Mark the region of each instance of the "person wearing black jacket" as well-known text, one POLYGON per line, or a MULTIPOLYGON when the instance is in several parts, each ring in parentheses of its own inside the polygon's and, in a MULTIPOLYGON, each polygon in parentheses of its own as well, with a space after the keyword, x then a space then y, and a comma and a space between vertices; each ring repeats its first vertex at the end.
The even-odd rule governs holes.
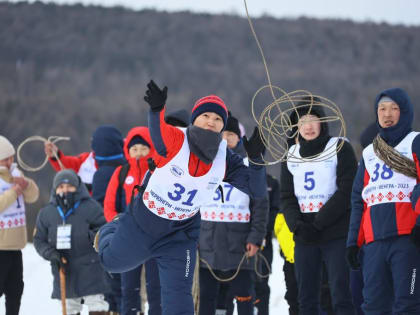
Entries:
MULTIPOLYGON (((223 192, 217 189, 212 203, 201 207, 201 223, 199 245, 200 258, 208 263, 201 262, 199 274, 200 290, 200 315, 226 314, 226 308, 222 300, 223 309, 219 309, 218 297, 220 288, 226 282, 220 282, 214 278, 210 271, 210 267, 218 277, 225 278, 232 277, 246 252, 248 258, 243 263, 237 276, 228 284, 226 296, 228 309, 233 296, 236 301, 238 315, 250 315, 254 314, 255 291, 254 286, 254 263, 255 256, 265 237, 268 218, 268 198, 252 199, 225 181, 221 185, 223 192)), ((239 124, 236 118, 229 115, 223 137, 227 142, 228 148, 244 157, 246 153, 240 140, 239 124)))
MULTIPOLYGON (((271 175, 267 173, 267 187, 269 198, 269 215, 267 227, 267 230, 264 241, 264 245, 261 253, 266 259, 269 265, 268 267, 261 259, 259 264, 260 273, 267 276, 270 272, 273 259, 273 247, 272 242, 275 219, 279 211, 279 183, 277 179, 271 175)), ((256 307, 258 311, 258 315, 268 315, 269 313, 270 288, 268 283, 269 277, 262 278, 257 276, 255 283, 256 299, 256 307)))
POLYGON ((90 196, 86 187, 73 170, 67 169, 57 173, 54 178, 49 203, 39 211, 37 218, 33 241, 35 249, 39 255, 50 262, 53 279, 52 299, 61 299, 59 268, 64 268, 66 275, 66 304, 67 314, 80 314, 84 304, 88 306, 90 315, 106 315, 109 305, 104 300, 104 294, 110 290, 105 278, 105 273, 100 264, 98 254, 93 250, 92 243, 96 232, 106 223, 101 206, 90 196))
POLYGON ((320 313, 320 291, 322 271, 322 265, 324 261, 330 286, 334 315, 355 314, 349 287, 349 269, 345 261, 345 251, 350 213, 350 197, 353 179, 357 168, 357 163, 354 152, 349 142, 344 139, 331 137, 328 132, 328 125, 319 119, 326 116, 319 102, 315 97, 312 107, 309 98, 298 103, 297 108, 290 116, 291 123, 297 125, 298 131, 299 143, 290 147, 288 161, 281 164, 280 198, 287 225, 294 234, 295 246, 295 271, 298 284, 299 314, 304 315, 314 315, 320 313), (339 151, 334 153, 342 140, 344 144, 339 151))

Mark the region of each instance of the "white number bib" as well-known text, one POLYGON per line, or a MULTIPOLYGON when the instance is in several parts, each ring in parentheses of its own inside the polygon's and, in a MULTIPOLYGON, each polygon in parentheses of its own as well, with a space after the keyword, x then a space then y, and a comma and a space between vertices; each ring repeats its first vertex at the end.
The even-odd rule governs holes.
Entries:
MULTIPOLYGON (((12 204, 1 213, 0 214, 0 229, 6 229, 19 227, 27 225, 26 224, 25 207, 23 195, 20 195, 13 204, 12 204)), ((11 183, 9 183, 0 178, 0 193, 9 190, 14 185, 11 183)), ((12 176, 17 177, 23 176, 17 168, 15 163, 13 164, 11 172, 12 176)))
POLYGON ((57 226, 57 237, 56 248, 59 249, 71 249, 71 225, 69 224, 65 224, 57 226))
MULTIPOLYGON (((367 205, 371 206, 384 203, 388 203, 403 202, 410 203, 410 197, 413 189, 416 184, 416 179, 404 175, 394 171, 378 158, 374 152, 372 143, 363 151, 363 158, 366 170, 370 176, 369 181, 362 191, 362 196, 367 205)), ((414 139, 419 133, 417 132, 410 132, 394 149, 396 150, 401 154, 412 160, 413 160, 412 151, 412 143, 414 139)))
POLYGON ((78 172, 78 176, 80 177, 82 182, 88 184, 92 184, 93 180, 93 177, 97 169, 96 167, 95 160, 93 156, 93 155, 92 151, 88 156, 87 158, 81 165, 78 172))
POLYGON ((293 145, 288 151, 295 156, 288 159, 287 165, 288 169, 293 176, 294 188, 295 195, 298 200, 301 212, 306 213, 319 212, 323 205, 327 202, 337 189, 336 180, 337 155, 333 153, 336 149, 339 138, 333 137, 328 142, 324 150, 316 160, 312 162, 308 159, 300 160, 301 156, 299 152, 300 144, 293 145))
POLYGON ((189 174, 188 161, 189 163, 190 152, 185 129, 181 129, 184 133, 184 141, 180 150, 176 156, 164 166, 160 168, 156 168, 154 172, 151 176, 143 196, 143 201, 146 207, 156 215, 169 220, 184 220, 192 217, 199 211, 201 206, 210 202, 215 191, 224 178, 226 166, 226 141, 222 140, 215 158, 209 171, 204 175, 198 177, 194 177, 189 174))
MULTIPOLYGON (((200 211, 201 213, 201 219, 206 221, 221 222, 235 222, 246 223, 250 221, 250 211, 249 207, 250 203, 250 199, 248 195, 228 183, 223 182, 222 184, 224 196, 224 203, 222 202, 222 198, 220 190, 216 190, 211 203, 201 207, 200 211)), ((244 164, 248 166, 248 160, 244 158, 244 164)))

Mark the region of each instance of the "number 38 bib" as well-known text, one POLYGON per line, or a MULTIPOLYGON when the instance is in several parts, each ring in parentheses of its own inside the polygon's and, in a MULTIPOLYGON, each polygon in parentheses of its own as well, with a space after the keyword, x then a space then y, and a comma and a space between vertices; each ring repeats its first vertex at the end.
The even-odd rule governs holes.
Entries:
POLYGON ((150 179, 143 195, 143 201, 146 207, 155 214, 163 218, 171 220, 184 220, 193 217, 199 210, 201 205, 208 204, 212 199, 215 191, 224 178, 226 165, 226 141, 222 140, 215 158, 209 171, 204 176, 194 177, 189 174, 189 167, 188 167, 190 152, 186 133, 186 129, 181 129, 184 133, 184 142, 178 154, 164 166, 160 168, 156 168, 150 179))
POLYGON ((308 159, 301 160, 302 158, 299 152, 300 146, 299 144, 292 146, 288 152, 294 156, 288 159, 287 165, 288 169, 293 176, 294 188, 295 195, 297 199, 302 213, 306 213, 319 212, 323 205, 327 202, 337 189, 336 180, 337 159, 336 150, 338 138, 334 137, 330 139, 321 155, 317 157, 317 161, 312 162, 308 159))
MULTIPOLYGON (((370 178, 368 183, 362 191, 362 196, 364 200, 369 207, 377 204, 401 202, 411 202, 410 199, 411 193, 416 183, 416 179, 415 179, 394 171, 383 162, 374 152, 372 143, 363 151, 363 158, 366 170, 368 173, 370 178)), ((414 139, 419 133, 417 132, 410 132, 394 149, 413 161, 412 150, 412 143, 414 139)))

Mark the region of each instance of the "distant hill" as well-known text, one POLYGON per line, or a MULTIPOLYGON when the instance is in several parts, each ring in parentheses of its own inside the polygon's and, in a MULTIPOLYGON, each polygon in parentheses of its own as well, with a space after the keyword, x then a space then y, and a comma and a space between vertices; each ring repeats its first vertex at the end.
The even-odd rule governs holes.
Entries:
MULTIPOLYGON (((72 137, 71 142, 59 144, 66 153, 73 154, 89 150, 90 135, 99 124, 115 124, 124 134, 133 126, 147 123, 147 108, 143 100, 146 84, 152 77, 160 84, 169 86, 168 109, 190 108, 197 98, 212 93, 221 96, 235 115, 251 130, 253 124, 250 107, 252 97, 258 88, 267 83, 263 65, 246 19, 239 16, 159 12, 151 10, 133 11, 119 7, 111 8, 78 5, 66 6, 39 3, 1 3, 0 4, 0 131, 17 145, 30 135, 63 135, 72 137)), ((331 99, 339 105, 347 123, 348 135, 359 152, 358 136, 373 118, 373 100, 381 89, 398 86, 406 89, 415 104, 420 103, 420 62, 420 28, 368 23, 359 24, 348 21, 305 19, 292 20, 263 17, 253 21, 268 61, 273 83, 288 91, 304 89, 331 99)), ((33 175, 40 181, 44 193, 40 204, 45 202, 53 173, 49 168, 33 175)), ((29 161, 40 161, 42 154, 41 146, 32 145, 36 152, 24 154, 29 161)), ((418 109, 415 121, 419 121, 420 113, 418 109)), ((271 168, 272 173, 278 173, 278 168, 271 168)))

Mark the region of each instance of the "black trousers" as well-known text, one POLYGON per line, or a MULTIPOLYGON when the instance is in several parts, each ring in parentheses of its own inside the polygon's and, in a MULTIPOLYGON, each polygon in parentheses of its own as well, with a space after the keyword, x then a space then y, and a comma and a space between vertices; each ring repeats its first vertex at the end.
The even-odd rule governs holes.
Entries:
MULTIPOLYGON (((257 274, 255 284, 256 298, 255 305, 258 311, 258 315, 269 315, 269 304, 270 296, 269 277, 260 278, 257 274)), ((259 264, 258 268, 261 275, 268 275, 272 267, 273 253, 271 237, 262 251, 262 254, 266 259, 269 266, 267 266, 265 262, 261 259, 259 260, 259 264)))
POLYGON ((346 263, 345 258, 346 239, 341 239, 333 240, 320 244, 302 244, 296 241, 295 248, 295 272, 298 285, 299 315, 315 315, 320 314, 320 296, 323 271, 323 262, 325 265, 325 270, 324 274, 328 277, 328 282, 334 315, 355 315, 356 313, 353 304, 350 289, 350 285, 349 268, 346 263))
POLYGON ((18 315, 19 312, 24 285, 23 280, 23 271, 22 252, 19 250, 0 250, 0 298, 3 294, 5 295, 6 309, 6 315, 18 315))
POLYGON ((294 264, 289 262, 286 259, 284 262, 283 269, 285 281, 286 288, 285 299, 289 306, 289 315, 299 315, 298 292, 298 287, 295 275, 294 264))
MULTIPOLYGON (((254 304, 255 296, 253 271, 249 270, 241 270, 235 279, 228 283, 228 287, 224 289, 228 289, 227 296, 231 302, 232 301, 232 295, 236 301, 237 309, 239 315, 253 315, 254 304)), ((222 303, 218 303, 218 299, 220 301, 219 291, 222 283, 218 281, 212 276, 207 268, 200 268, 200 309, 199 311, 200 315, 214 315, 217 307, 221 304, 223 305, 223 300, 226 301, 226 299, 222 299, 222 303)), ((214 271, 218 277, 225 278, 232 276, 235 271, 226 271, 214 270, 214 271)))

